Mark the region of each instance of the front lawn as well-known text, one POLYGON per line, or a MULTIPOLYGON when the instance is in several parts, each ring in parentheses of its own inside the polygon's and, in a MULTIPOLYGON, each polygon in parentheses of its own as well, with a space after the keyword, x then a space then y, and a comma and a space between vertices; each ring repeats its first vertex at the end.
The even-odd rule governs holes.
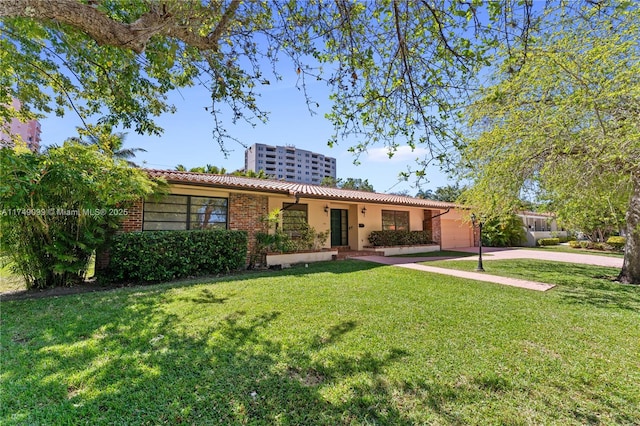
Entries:
MULTIPOLYGON (((590 282, 543 293, 355 261, 321 263, 277 272, 230 277, 187 284, 167 284, 37 300, 2 301, 0 424, 325 424, 640 424, 639 309, 615 299, 621 286, 594 285, 599 293, 590 293, 590 282), (582 293, 565 291, 585 287, 582 293)), ((640 298, 637 293, 625 293, 626 298, 640 298)))

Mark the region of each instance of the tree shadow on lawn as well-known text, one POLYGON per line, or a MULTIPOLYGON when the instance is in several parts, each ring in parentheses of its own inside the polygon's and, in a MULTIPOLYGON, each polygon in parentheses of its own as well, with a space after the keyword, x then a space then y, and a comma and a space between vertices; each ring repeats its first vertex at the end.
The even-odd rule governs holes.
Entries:
POLYGON ((609 308, 631 310, 640 313, 640 286, 622 284, 616 280, 618 272, 613 268, 598 267, 576 264, 558 264, 561 262, 550 262, 543 272, 555 272, 554 282, 560 285, 555 291, 560 295, 565 302, 572 304, 583 304, 601 308, 609 308))
MULTIPOLYGON (((57 329, 45 326, 39 327, 23 340, 14 338, 4 346, 3 379, 5 384, 0 411, 3 424, 74 422, 83 423, 103 423, 124 422, 132 424, 184 423, 191 424, 340 424, 356 422, 407 425, 413 423, 394 404, 392 392, 378 379, 386 367, 402 360, 408 353, 392 346, 383 353, 360 352, 343 354, 331 347, 359 327, 355 321, 347 320, 329 325, 314 336, 301 337, 292 348, 266 335, 265 330, 273 325, 281 315, 277 310, 251 314, 237 309, 217 319, 197 330, 165 306, 172 303, 194 303, 194 309, 221 309, 222 303, 207 301, 233 298, 204 295, 186 301, 159 290, 128 294, 113 298, 109 294, 95 295, 90 309, 95 315, 76 314, 68 307, 59 315, 57 329), (325 397, 323 390, 348 383, 351 388, 338 399, 325 397), (107 302, 115 305, 119 315, 100 313, 99 307, 107 302), (205 307, 200 304, 202 297, 207 303, 205 307)), ((71 305, 73 298, 65 298, 71 305)))
POLYGON ((567 303, 590 305, 600 308, 610 308, 630 310, 636 312, 640 312, 640 286, 634 285, 622 284, 618 282, 612 282, 611 284, 597 283, 593 283, 587 287, 559 288, 557 291, 567 303))
MULTIPOLYGON (((622 284, 616 281, 619 270, 615 268, 559 262, 525 259, 512 259, 494 260, 488 259, 484 264, 484 268, 487 274, 493 274, 501 276, 510 276, 521 279, 536 281, 558 285, 551 291, 555 294, 559 295, 564 302, 572 304, 583 304, 601 308, 625 309, 640 312, 640 286, 622 284)), ((451 267, 456 266, 463 270, 472 271, 476 266, 475 261, 461 260, 445 264, 436 264, 441 267, 451 267)))
POLYGON ((384 266, 377 263, 350 260, 334 261, 312 263, 305 267, 303 263, 292 267, 280 270, 242 270, 223 275, 209 276, 205 275, 161 283, 102 283, 94 281, 88 281, 84 283, 68 287, 57 287, 53 288, 24 290, 0 293, 0 301, 36 299, 115 290, 126 288, 134 289, 140 287, 153 287, 164 288, 168 286, 176 287, 194 285, 192 284, 250 280, 263 277, 289 275, 304 276, 317 273, 348 273, 372 269, 384 266))
MULTIPOLYGON (((354 347, 348 353, 339 349, 358 332, 359 322, 347 317, 282 341, 274 330, 295 325, 283 323, 284 313, 268 305, 250 312, 233 306, 240 298, 232 286, 218 292, 215 287, 187 289, 187 294, 171 292, 176 286, 163 285, 88 295, 11 303, 4 307, 2 342, 3 369, 0 399, 0 424, 110 424, 117 423, 140 424, 369 424, 405 425, 435 421, 462 425, 473 419, 465 408, 498 403, 502 395, 511 392, 528 394, 510 381, 490 371, 467 371, 468 383, 458 383, 431 377, 389 377, 387 372, 412 359, 415 355, 389 342, 383 351, 372 352, 364 346, 354 347), (16 320, 20 312, 31 312, 16 320)), ((360 271, 380 267, 366 262, 349 262, 342 270, 360 271)), ((516 412, 510 422, 517 423, 523 419, 516 412)), ((275 275, 286 275, 294 270, 284 270, 275 275)), ((315 273, 311 267, 304 273, 315 273)))

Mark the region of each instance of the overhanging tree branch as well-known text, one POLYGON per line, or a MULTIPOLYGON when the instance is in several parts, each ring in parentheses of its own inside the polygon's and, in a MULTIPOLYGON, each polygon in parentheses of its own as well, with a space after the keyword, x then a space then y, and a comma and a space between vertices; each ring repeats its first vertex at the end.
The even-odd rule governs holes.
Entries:
POLYGON ((221 16, 218 24, 213 31, 206 36, 199 35, 192 27, 175 24, 183 18, 183 11, 188 10, 189 14, 193 14, 192 8, 204 8, 200 2, 191 2, 187 4, 169 4, 168 2, 150 3, 149 10, 132 23, 125 23, 114 20, 91 4, 84 4, 74 0, 43 1, 39 0, 2 0, 0 4, 0 17, 32 17, 39 20, 51 20, 74 27, 85 33, 99 44, 130 49, 137 53, 142 53, 153 35, 162 35, 176 38, 191 46, 204 50, 218 51, 218 42, 229 26, 240 4, 240 0, 233 0, 221 16))

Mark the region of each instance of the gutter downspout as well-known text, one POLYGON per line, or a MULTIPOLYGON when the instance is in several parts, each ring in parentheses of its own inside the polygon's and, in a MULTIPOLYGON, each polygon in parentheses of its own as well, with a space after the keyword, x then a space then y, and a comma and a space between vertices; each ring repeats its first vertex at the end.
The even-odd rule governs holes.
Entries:
MULTIPOLYGON (((295 202, 293 203, 288 204, 287 206, 282 208, 281 211, 283 211, 293 207, 294 205, 298 205, 300 201, 300 193, 298 192, 291 192, 290 190, 289 194, 295 197, 295 202)), ((280 224, 278 223, 276 223, 275 229, 278 230, 280 224)))
POLYGON ((452 207, 448 207, 444 212, 437 215, 431 217, 431 219, 439 217, 446 214, 450 212, 451 208, 452 207))

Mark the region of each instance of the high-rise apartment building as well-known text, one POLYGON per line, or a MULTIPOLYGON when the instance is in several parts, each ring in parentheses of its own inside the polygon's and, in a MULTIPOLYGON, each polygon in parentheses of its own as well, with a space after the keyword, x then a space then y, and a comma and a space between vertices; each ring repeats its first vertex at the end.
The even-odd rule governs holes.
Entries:
POLYGON ((256 172, 263 169, 266 174, 278 179, 294 182, 306 183, 319 185, 324 177, 336 178, 336 159, 306 150, 299 149, 294 146, 274 146, 263 144, 254 144, 245 151, 245 170, 252 170, 256 172))
MULTIPOLYGON (((0 123, 0 146, 13 146, 15 138, 18 137, 25 142, 28 148, 35 152, 39 151, 41 139, 41 130, 40 123, 36 120, 31 120, 27 122, 22 122, 15 118, 12 118, 10 122, 4 123, 0 123)), ((19 100, 14 98, 12 101, 12 106, 15 110, 19 110, 21 108, 21 104, 19 100)))

